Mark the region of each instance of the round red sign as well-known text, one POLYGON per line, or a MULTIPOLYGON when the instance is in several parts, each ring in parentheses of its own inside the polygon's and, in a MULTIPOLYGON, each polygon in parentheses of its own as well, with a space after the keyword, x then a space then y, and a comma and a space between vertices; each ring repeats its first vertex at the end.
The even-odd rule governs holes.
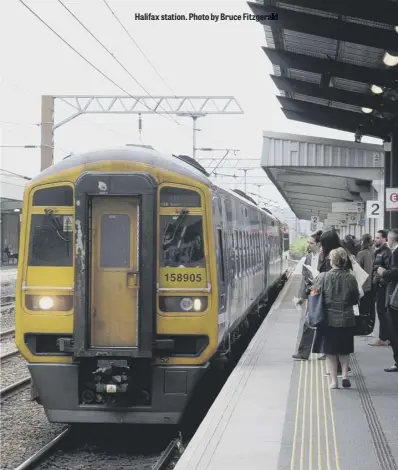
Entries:
POLYGON ((392 193, 390 196, 390 200, 393 202, 398 202, 398 194, 396 193, 392 193))

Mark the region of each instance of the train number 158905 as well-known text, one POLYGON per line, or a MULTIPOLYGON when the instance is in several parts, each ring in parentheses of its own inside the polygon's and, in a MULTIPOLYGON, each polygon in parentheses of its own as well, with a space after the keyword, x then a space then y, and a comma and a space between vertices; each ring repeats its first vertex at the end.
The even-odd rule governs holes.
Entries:
POLYGON ((181 274, 183 273, 178 274, 172 273, 174 274, 167 274, 166 273, 165 278, 167 282, 190 282, 192 283, 197 282, 201 282, 202 280, 202 274, 191 274, 185 273, 187 274, 181 274))

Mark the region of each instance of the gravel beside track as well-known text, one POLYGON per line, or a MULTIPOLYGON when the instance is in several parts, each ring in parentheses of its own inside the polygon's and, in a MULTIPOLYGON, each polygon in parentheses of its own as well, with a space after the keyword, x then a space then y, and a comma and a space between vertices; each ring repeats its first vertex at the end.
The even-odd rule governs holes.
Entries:
POLYGON ((15 343, 15 338, 13 337, 9 337, 2 339, 0 345, 0 349, 1 355, 8 353, 17 349, 15 343))
POLYGON ((118 425, 114 426, 104 425, 94 426, 73 426, 70 434, 61 442, 60 447, 35 468, 45 470, 52 468, 74 470, 110 470, 123 469, 150 470, 158 460, 162 452, 168 443, 165 437, 158 437, 155 430, 145 432, 140 429, 145 427, 118 425))
POLYGON ((0 331, 3 331, 8 330, 12 328, 15 328, 15 310, 14 306, 10 306, 5 308, 1 311, 0 324, 0 331))
POLYGON ((11 385, 27 377, 31 377, 27 366, 26 361, 22 356, 16 356, 2 361, 1 368, 1 389, 11 385))
POLYGON ((0 429, 1 441, 1 470, 10 470, 16 467, 46 444, 57 436, 66 426, 49 423, 41 406, 30 400, 30 389, 28 386, 26 389, 7 398, 1 403, 1 425, 0 429))

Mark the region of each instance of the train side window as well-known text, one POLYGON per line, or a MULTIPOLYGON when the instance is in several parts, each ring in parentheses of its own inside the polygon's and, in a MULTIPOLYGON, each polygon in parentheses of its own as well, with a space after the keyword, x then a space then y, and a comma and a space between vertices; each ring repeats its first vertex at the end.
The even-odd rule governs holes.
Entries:
POLYGON ((242 232, 240 230, 239 232, 239 241, 240 249, 239 247, 240 266, 240 273, 243 274, 245 270, 244 253, 244 249, 242 232))
POLYGON ((33 206, 44 206, 48 207, 57 206, 73 206, 73 189, 69 186, 56 186, 58 187, 53 187, 36 190, 33 196, 33 206))
POLYGON ((230 248, 229 246, 231 263, 232 278, 235 278, 236 276, 236 258, 235 253, 234 236, 232 230, 229 234, 229 240, 230 248))
POLYGON ((237 274, 239 274, 241 273, 240 260, 240 249, 238 235, 237 231, 235 229, 234 233, 235 245, 235 252, 236 264, 237 268, 236 270, 237 274))
POLYGON ((221 229, 217 229, 218 237, 218 241, 220 257, 221 271, 221 282, 225 282, 224 262, 223 243, 223 236, 222 231, 221 229))

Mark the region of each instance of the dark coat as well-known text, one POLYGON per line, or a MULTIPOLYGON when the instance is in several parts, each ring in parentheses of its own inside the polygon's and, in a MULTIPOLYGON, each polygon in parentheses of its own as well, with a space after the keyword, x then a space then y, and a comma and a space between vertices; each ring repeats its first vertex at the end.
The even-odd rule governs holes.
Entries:
POLYGON ((326 273, 321 273, 316 280, 313 286, 323 293, 324 305, 328 320, 328 326, 337 327, 351 327, 355 326, 355 318, 353 308, 359 301, 359 295, 358 284, 354 275, 350 273, 348 269, 334 268, 326 273))
POLYGON ((391 296, 394 290, 398 283, 398 249, 395 249, 392 253, 388 267, 381 277, 383 283, 388 285, 387 286, 386 305, 388 306, 389 297, 391 296))
POLYGON ((373 276, 372 274, 373 285, 378 286, 386 285, 381 276, 377 274, 377 268, 382 267, 387 270, 391 262, 391 258, 392 254, 391 250, 386 243, 384 245, 374 251, 373 258, 373 276))

